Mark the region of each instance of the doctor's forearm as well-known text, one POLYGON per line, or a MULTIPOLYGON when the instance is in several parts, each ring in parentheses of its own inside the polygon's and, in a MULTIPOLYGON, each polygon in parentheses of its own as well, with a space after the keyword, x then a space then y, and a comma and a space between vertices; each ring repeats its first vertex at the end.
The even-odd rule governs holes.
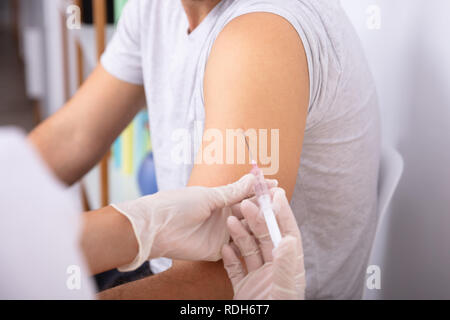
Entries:
POLYGON ((106 207, 96 211, 88 212, 83 215, 83 226, 81 238, 81 247, 92 274, 96 274, 126 265, 132 262, 136 256, 138 251, 138 244, 131 225, 128 219, 123 215, 111 207, 106 207))
POLYGON ((215 300, 232 299, 233 295, 233 289, 224 269, 222 261, 213 263, 209 262, 198 262, 176 261, 171 269, 163 273, 117 287, 100 293, 98 297, 104 300, 117 300, 121 299, 136 300, 169 300, 173 299, 180 300, 215 300))

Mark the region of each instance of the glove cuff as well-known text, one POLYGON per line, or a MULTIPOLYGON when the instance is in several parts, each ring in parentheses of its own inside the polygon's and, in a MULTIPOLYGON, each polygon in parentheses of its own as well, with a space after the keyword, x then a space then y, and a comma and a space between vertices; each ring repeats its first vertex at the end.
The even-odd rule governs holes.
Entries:
MULTIPOLYGON (((133 271, 137 269, 149 259, 150 254, 155 236, 155 233, 150 230, 146 230, 147 221, 139 221, 140 215, 134 216, 129 215, 126 211, 132 212, 136 210, 131 210, 121 209, 122 205, 117 205, 113 204, 111 206, 126 217, 130 222, 132 226, 138 245, 138 253, 134 260, 130 264, 117 268, 121 272, 128 272, 133 271), (142 238, 145 237, 145 239, 142 238)), ((125 203, 123 206, 128 207, 125 203)))

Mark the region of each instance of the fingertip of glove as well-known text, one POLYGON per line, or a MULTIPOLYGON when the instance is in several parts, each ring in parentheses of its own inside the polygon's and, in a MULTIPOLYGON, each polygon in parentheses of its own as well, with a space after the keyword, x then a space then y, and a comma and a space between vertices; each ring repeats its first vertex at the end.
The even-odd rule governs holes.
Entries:
POLYGON ((289 202, 287 198, 286 191, 282 188, 277 187, 271 189, 272 196, 273 200, 272 204, 273 208, 276 212, 276 213, 287 206, 289 206, 289 202))
POLYGON ((249 173, 245 175, 239 180, 239 181, 247 191, 250 191, 252 188, 256 180, 256 178, 253 174, 249 173))
POLYGON ((226 224, 227 222, 227 226, 232 228, 237 224, 235 223, 239 223, 239 220, 234 216, 229 216, 227 219, 226 224))
POLYGON ((277 186, 277 187, 272 188, 273 197, 275 198, 275 197, 279 198, 277 197, 283 198, 281 197, 286 197, 286 191, 282 188, 277 186))

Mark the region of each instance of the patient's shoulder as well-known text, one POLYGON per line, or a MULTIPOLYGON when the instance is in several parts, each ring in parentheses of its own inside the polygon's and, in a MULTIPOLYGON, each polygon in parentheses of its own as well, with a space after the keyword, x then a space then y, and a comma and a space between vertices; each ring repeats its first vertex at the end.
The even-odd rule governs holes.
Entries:
POLYGON ((302 42, 296 30, 289 21, 279 15, 267 12, 251 12, 237 17, 228 22, 220 32, 213 46, 213 51, 217 51, 225 49, 229 52, 238 50, 242 54, 250 54, 261 57, 264 53, 269 54, 276 54, 281 58, 295 51, 299 55, 304 55, 304 50, 302 42))

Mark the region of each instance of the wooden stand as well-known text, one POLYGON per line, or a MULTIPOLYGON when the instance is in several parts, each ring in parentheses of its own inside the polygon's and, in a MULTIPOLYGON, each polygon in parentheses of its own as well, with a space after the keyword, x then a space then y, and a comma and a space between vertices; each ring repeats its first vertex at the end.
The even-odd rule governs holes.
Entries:
MULTIPOLYGON (((97 57, 99 61, 105 49, 106 42, 105 37, 107 21, 107 15, 106 0, 93 0, 93 7, 94 23, 96 32, 97 52, 97 57)), ((108 171, 108 167, 109 151, 108 154, 104 156, 100 164, 100 172, 101 200, 101 205, 105 206, 109 205, 109 186, 108 171)))

